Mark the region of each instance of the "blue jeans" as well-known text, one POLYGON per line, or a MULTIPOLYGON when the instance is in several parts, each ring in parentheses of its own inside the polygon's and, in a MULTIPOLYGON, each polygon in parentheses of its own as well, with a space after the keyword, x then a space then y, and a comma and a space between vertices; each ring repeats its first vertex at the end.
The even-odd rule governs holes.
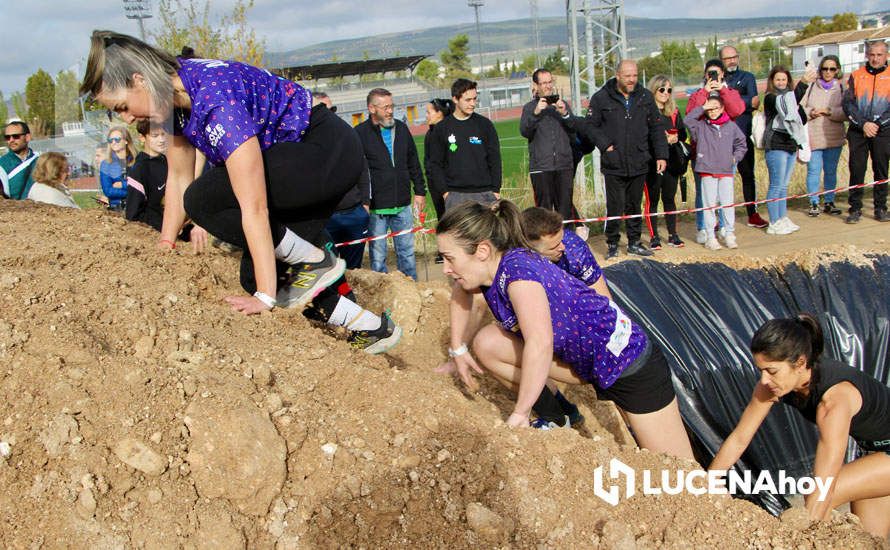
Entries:
MULTIPOLYGON (((326 229, 335 243, 344 242, 363 238, 368 236, 369 215, 363 206, 360 204, 351 209, 335 212, 326 224, 326 229)), ((344 259, 348 269, 357 269, 361 267, 365 247, 364 243, 340 247, 335 249, 340 257, 344 259)))
MULTIPOLYGON (((837 169, 842 148, 842 146, 838 147, 814 150, 811 152, 811 158, 807 166, 807 193, 819 192, 819 186, 820 172, 824 172, 824 187, 825 191, 832 191, 836 188, 837 182, 837 169)), ((834 192, 822 195, 824 202, 834 202, 834 192)), ((810 197, 811 204, 818 204, 818 197, 810 197)))
MULTIPOLYGON (((782 198, 787 197, 789 183, 796 162, 797 154, 780 150, 767 150, 765 154, 765 160, 768 168, 769 180, 767 199, 782 198)), ((770 224, 773 223, 787 215, 787 203, 784 199, 776 202, 767 203, 770 224)))
MULTIPOLYGON (((406 206, 396 215, 384 215, 371 213, 369 225, 370 233, 374 236, 413 228, 413 212, 411 206, 406 206)), ((415 234, 408 234, 393 238, 396 253, 398 270, 417 281, 414 247, 415 234)), ((376 272, 387 273, 386 261, 387 255, 387 238, 370 242, 370 255, 371 269, 376 272)))

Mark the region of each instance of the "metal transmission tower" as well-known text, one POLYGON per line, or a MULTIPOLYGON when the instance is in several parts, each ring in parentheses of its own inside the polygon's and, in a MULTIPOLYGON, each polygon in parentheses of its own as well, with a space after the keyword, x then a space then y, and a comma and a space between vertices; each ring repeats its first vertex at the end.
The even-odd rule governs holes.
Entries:
MULTIPOLYGON (((477 35, 479 58, 479 72, 480 86, 482 93, 479 98, 480 106, 485 94, 484 75, 484 69, 482 51, 482 39, 480 21, 479 10, 484 4, 484 0, 467 0, 467 6, 474 8, 475 16, 475 20, 477 35)), ((490 106, 490 100, 488 103, 490 106)))
POLYGON ((140 33, 140 37, 144 42, 146 38, 143 20, 152 17, 150 0, 123 0, 123 5, 126 17, 129 19, 136 19, 138 22, 140 33))
POLYGON ((541 41, 539 20, 538 1, 536 0, 529 0, 532 22, 533 20, 534 49, 536 68, 540 68, 542 66, 540 53, 541 45, 541 41))
MULTIPOLYGON (((586 84, 587 96, 592 95, 615 69, 620 61, 625 58, 627 51, 626 27, 624 11, 624 0, 566 0, 567 18, 569 29, 570 45, 572 100, 577 112, 580 110, 582 95, 582 83, 586 84), (596 71, 597 67, 602 67, 603 75, 602 82, 597 83, 596 71), (583 19, 584 25, 583 45, 579 36, 579 24, 583 19), (596 34, 600 34, 598 43, 595 48, 596 34)), ((593 169, 591 173, 594 183, 595 200, 599 202, 605 200, 604 186, 599 173, 599 151, 592 152, 593 169)), ((582 189, 581 196, 586 192, 586 163, 583 159, 578 171, 576 183, 582 189)))

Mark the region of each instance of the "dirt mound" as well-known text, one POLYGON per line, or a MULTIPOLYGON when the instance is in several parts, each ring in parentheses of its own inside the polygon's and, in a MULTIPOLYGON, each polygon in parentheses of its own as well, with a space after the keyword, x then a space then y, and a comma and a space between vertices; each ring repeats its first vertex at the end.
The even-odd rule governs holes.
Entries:
POLYGON ((153 232, 99 211, 70 211, 2 200, 0 236, 0 441, 9 444, 10 455, 0 461, 0 539, 5 547, 81 547, 296 548, 325 546, 528 547, 680 548, 720 544, 725 547, 875 547, 882 543, 860 531, 851 515, 818 525, 777 520, 750 504, 730 498, 682 496, 633 497, 613 508, 593 495, 593 470, 615 457, 636 468, 691 466, 617 441, 607 407, 597 404, 589 388, 573 391, 588 419, 584 432, 509 430, 502 425, 511 397, 488 381, 477 395, 466 395, 451 379, 429 373, 442 358, 447 335, 447 291, 443 283, 416 285, 401 276, 358 272, 352 277, 365 302, 377 309, 390 308, 405 330, 404 342, 390 356, 368 357, 290 310, 248 318, 232 313, 220 299, 238 288, 235 258, 216 251, 200 256, 156 253, 153 232))

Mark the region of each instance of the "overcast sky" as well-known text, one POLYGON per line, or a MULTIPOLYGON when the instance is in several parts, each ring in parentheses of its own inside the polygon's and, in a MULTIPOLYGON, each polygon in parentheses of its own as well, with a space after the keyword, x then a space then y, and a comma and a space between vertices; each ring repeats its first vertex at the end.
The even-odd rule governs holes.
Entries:
MULTIPOLYGON (((351 0, 256 0, 256 5, 249 13, 249 19, 260 37, 265 38, 268 51, 283 51, 330 40, 425 28, 473 21, 473 11, 461 0, 389 0, 378 2, 351 0)), ((8 99, 12 91, 23 90, 26 78, 40 67, 54 75, 61 70, 73 67, 85 59, 91 29, 104 28, 138 35, 137 22, 125 18, 121 0, 5 0, 2 7, 5 44, 0 49, 0 88, 8 99)), ((813 6, 818 4, 821 15, 845 11, 864 13, 878 10, 882 0, 749 0, 721 3, 696 0, 626 0, 626 13, 631 16, 660 17, 745 17, 791 15, 814 16, 813 6)), ((485 0, 480 16, 484 22, 524 18, 531 14, 525 0, 485 0)), ((541 17, 565 15, 565 0, 538 0, 541 17)), ((225 14, 234 5, 234 0, 212 0, 213 9, 225 14)), ((148 19, 146 25, 151 28, 156 20, 148 19)))

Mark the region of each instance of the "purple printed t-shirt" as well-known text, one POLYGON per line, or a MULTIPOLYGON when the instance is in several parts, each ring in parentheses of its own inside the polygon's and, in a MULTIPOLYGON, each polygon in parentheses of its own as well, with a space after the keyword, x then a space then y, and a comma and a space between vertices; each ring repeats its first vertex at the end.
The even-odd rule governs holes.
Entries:
POLYGON ((572 231, 564 231, 564 235, 562 241, 565 247, 563 254, 555 264, 560 268, 572 276, 580 280, 584 283, 589 286, 596 282, 602 275, 602 270, 593 255, 587 243, 572 231))
POLYGON ((181 59, 178 74, 191 100, 192 105, 189 119, 182 130, 182 135, 216 165, 222 165, 237 148, 255 135, 258 139, 262 151, 279 142, 300 142, 308 127, 312 104, 311 93, 296 83, 274 75, 265 70, 238 62, 206 59, 181 59))
POLYGON ((507 292, 509 285, 517 281, 532 281, 543 285, 549 304, 553 332, 554 355, 570 366, 579 377, 602 388, 609 388, 625 369, 644 352, 647 341, 645 333, 622 312, 619 307, 604 296, 600 295, 544 257, 530 250, 517 248, 507 251, 502 257, 492 286, 485 290, 484 296, 495 318, 504 329, 519 333, 519 324, 507 292))

